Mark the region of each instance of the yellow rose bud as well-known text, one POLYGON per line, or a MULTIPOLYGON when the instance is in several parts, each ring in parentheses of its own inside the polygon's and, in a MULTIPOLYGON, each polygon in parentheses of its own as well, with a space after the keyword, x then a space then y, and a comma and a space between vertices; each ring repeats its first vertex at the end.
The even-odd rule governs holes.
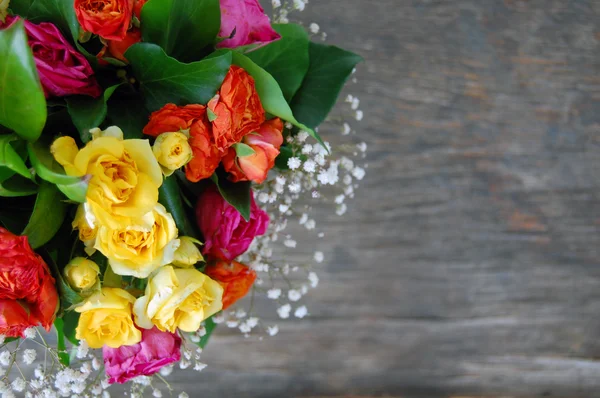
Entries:
POLYGON ((183 236, 179 237, 180 243, 179 248, 175 251, 173 260, 172 265, 183 268, 189 268, 193 266, 200 261, 203 261, 203 257, 200 251, 196 245, 202 243, 192 237, 183 236))
POLYGON ((79 234, 79 239, 83 242, 85 246, 85 250, 88 255, 92 255, 95 251, 94 246, 96 239, 97 231, 97 227, 90 225, 89 221, 86 217, 85 207, 84 203, 77 208, 75 217, 72 223, 73 229, 77 229, 79 234))
POLYGON ((3 22, 4 22, 7 15, 7 11, 9 6, 10 0, 0 0, 0 21, 3 22))
POLYGON ((92 261, 82 257, 78 257, 71 260, 67 265, 63 271, 63 273, 67 281, 72 288, 82 291, 88 290, 94 286, 98 280, 98 276, 100 272, 98 265, 92 261))
POLYGON ((92 137, 92 139, 96 139, 102 137, 113 137, 118 139, 119 140, 123 140, 124 135, 122 131, 119 127, 115 126, 111 126, 104 130, 99 129, 101 128, 96 128, 90 129, 90 133, 92 137))
POLYGON ((98 250, 107 257, 115 274, 133 276, 140 278, 145 278, 156 269, 173 261, 174 255, 180 243, 177 238, 178 230, 171 214, 167 212, 163 205, 157 203, 153 210, 144 216, 139 224, 127 225, 113 229, 103 225, 99 227, 94 248, 98 250), (144 226, 149 224, 149 228, 144 226))
POLYGON ((175 332, 177 328, 185 332, 193 332, 199 329, 201 322, 222 309, 222 301, 223 289, 221 285, 196 269, 177 269, 171 266, 164 266, 155 275, 150 278, 145 291, 145 295, 137 299, 134 305, 134 313, 137 325, 144 328, 149 329, 155 326, 163 331, 175 332))
POLYGON ((153 152, 160 165, 163 172, 167 177, 175 171, 186 165, 192 158, 193 154, 192 149, 188 141, 188 136, 181 132, 170 132, 161 134, 157 137, 153 146, 153 152))
POLYGON ((141 331, 135 327, 132 317, 132 305, 135 301, 135 297, 121 289, 104 287, 100 292, 96 292, 74 310, 81 314, 76 331, 76 339, 85 340, 92 349, 101 348, 105 345, 112 348, 118 348, 124 345, 132 345, 141 341, 141 331))
MULTIPOLYGON (((114 127, 101 132, 81 150, 77 150, 74 140, 68 137, 61 137, 52 144, 51 150, 56 160, 64 167, 67 174, 73 176, 91 175, 85 201, 99 224, 108 226, 113 229, 126 227, 150 212, 158 201, 158 188, 162 185, 163 177, 160 167, 147 140, 137 139, 123 140, 118 137, 120 129, 114 127)), ((144 227, 150 228, 151 224, 144 227)))

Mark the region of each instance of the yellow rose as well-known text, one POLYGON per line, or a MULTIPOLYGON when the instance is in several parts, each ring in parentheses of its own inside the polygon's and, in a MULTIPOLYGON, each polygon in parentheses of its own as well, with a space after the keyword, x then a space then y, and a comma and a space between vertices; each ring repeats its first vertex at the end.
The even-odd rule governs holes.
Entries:
POLYGON ((86 204, 81 204, 77 209, 75 217, 72 223, 73 229, 77 229, 79 234, 79 238, 84 244, 86 253, 91 256, 95 251, 94 247, 96 239, 97 233, 97 227, 90 224, 89 220, 87 219, 85 210, 86 204))
POLYGON ((76 176, 91 175, 86 201, 99 224, 108 226, 113 229, 127 226, 138 221, 155 206, 158 200, 158 191, 163 179, 160 167, 153 154, 148 140, 137 139, 121 140, 122 132, 116 126, 105 130, 106 134, 96 132, 95 138, 82 149, 74 152, 75 141, 70 137, 61 137, 53 143, 51 150, 57 162, 64 166, 66 174, 76 176))
POLYGON ((108 258, 112 270, 118 275, 129 275, 141 278, 146 278, 152 272, 161 266, 171 263, 179 244, 177 227, 172 217, 161 204, 157 203, 152 211, 145 215, 142 225, 126 225, 120 228, 112 229, 103 225, 99 227, 94 248, 98 250, 108 258), (151 225, 146 229, 145 225, 151 225))
POLYGON ((141 341, 141 331, 134 326, 132 315, 132 305, 135 301, 135 297, 121 289, 104 287, 98 292, 89 297, 83 304, 74 310, 81 314, 76 331, 76 339, 85 340, 91 348, 101 348, 105 345, 112 348, 117 348, 124 345, 132 345, 141 341))
POLYGON ((90 289, 97 283, 100 271, 98 265, 93 261, 80 257, 76 257, 69 262, 63 271, 64 276, 71 287, 78 290, 83 291, 90 289))
POLYGON ((7 11, 9 6, 10 0, 0 0, 0 21, 3 22, 4 22, 7 15, 7 11))
POLYGON ((193 266, 200 261, 203 261, 203 257, 200 251, 196 245, 202 243, 192 237, 183 236, 179 237, 180 243, 178 248, 174 254, 174 258, 172 262, 172 265, 183 268, 189 268, 193 266))
POLYGON ((193 332, 199 329, 201 322, 222 309, 222 301, 223 289, 221 285, 196 269, 177 269, 170 266, 165 266, 158 271, 149 281, 145 291, 145 295, 137 299, 134 305, 134 313, 137 325, 144 328, 149 329, 156 325, 160 330, 175 333, 177 328, 185 332, 193 332))
POLYGON ((186 165, 193 157, 192 149, 188 141, 188 136, 181 132, 169 132, 161 134, 157 137, 153 146, 153 152, 161 167, 163 172, 166 176, 170 176, 175 171, 186 165))

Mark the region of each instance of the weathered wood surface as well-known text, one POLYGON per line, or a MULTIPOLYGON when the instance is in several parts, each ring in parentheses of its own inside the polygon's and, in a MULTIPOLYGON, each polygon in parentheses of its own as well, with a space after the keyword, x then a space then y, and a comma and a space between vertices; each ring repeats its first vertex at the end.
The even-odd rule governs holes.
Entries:
MULTIPOLYGON (((306 23, 317 22, 329 33, 329 42, 354 50, 368 59, 357 74, 361 84, 350 87, 360 98, 365 115, 362 134, 369 145, 369 172, 348 216, 340 220, 330 209, 322 211, 327 241, 313 243, 329 255, 320 275, 321 287, 309 296, 310 319, 280 322, 281 334, 257 344, 221 327, 202 357, 210 366, 198 376, 193 372, 176 375, 175 387, 187 390, 192 397, 420 396, 443 397, 599 397, 600 389, 600 0, 312 0, 302 17, 306 23)), ((316 248, 310 243, 303 248, 308 254, 316 248)))

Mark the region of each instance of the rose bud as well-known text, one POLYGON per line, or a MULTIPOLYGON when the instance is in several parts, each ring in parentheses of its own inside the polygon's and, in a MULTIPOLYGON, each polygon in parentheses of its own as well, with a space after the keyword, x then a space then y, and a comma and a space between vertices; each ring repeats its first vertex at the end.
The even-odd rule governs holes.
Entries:
POLYGON ((128 31, 124 39, 120 40, 108 40, 106 45, 97 56, 100 59, 106 56, 110 56, 123 62, 128 63, 128 61, 124 55, 130 46, 139 42, 142 40, 141 33, 140 29, 135 28, 129 31, 128 31))
POLYGON ((178 248, 174 254, 174 258, 172 262, 172 265, 182 268, 191 268, 197 263, 204 260, 203 256, 197 246, 197 245, 202 243, 193 238, 185 236, 179 236, 180 244, 178 248))
POLYGON ((85 31, 98 35, 107 40, 123 40, 130 25, 133 13, 133 6, 134 0, 105 0, 101 1, 79 0, 75 0, 74 4, 76 15, 78 21, 85 31))
POLYGON ((247 294, 254 282, 257 276, 255 271, 243 264, 234 261, 230 264, 224 261, 219 261, 206 267, 205 274, 220 283, 224 290, 223 295, 223 310, 225 310, 247 294))
POLYGON ((168 132, 159 135, 156 139, 153 148, 153 152, 160 165, 165 176, 170 176, 177 170, 189 163, 193 156, 192 149, 188 141, 188 137, 184 133, 178 132, 168 132))
POLYGON ((283 123, 278 117, 263 123, 257 132, 253 132, 247 135, 243 138, 242 143, 251 148, 254 152, 245 156, 238 156, 236 148, 230 148, 228 152, 222 160, 225 170, 230 173, 230 178, 233 182, 246 181, 253 181, 260 184, 266 180, 269 170, 274 167, 275 161, 280 152, 280 148, 283 142, 283 123))
POLYGON ((92 261, 82 257, 78 257, 73 259, 68 263, 63 272, 65 278, 71 287, 79 291, 84 291, 89 289, 96 285, 100 271, 98 265, 92 261))
POLYGON ((85 252, 91 256, 95 251, 94 246, 96 241, 97 231, 98 230, 97 226, 92 226, 89 222, 86 217, 85 210, 85 206, 86 205, 82 204, 78 206, 75 217, 72 223, 72 228, 78 230, 78 235, 80 240, 84 243, 85 247, 85 252))

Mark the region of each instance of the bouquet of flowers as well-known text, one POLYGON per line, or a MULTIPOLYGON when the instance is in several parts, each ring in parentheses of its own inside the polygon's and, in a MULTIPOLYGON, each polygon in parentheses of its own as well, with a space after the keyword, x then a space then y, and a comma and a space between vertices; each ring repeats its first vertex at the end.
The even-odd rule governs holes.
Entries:
MULTIPOLYGON (((346 211, 345 198, 350 197, 365 171, 350 158, 364 156, 366 143, 350 145, 340 152, 353 154, 331 160, 332 147, 319 136, 317 127, 327 118, 360 56, 310 39, 323 38, 317 25, 287 24, 290 11, 304 9, 305 1, 273 2, 274 18, 269 18, 256 0, 0 0, 0 345, 0 391, 6 398, 22 392, 28 397, 107 396, 109 384, 131 381, 132 394, 138 395, 148 388, 160 397, 156 379, 167 375, 175 364, 201 370, 200 351, 219 322, 248 334, 257 327, 274 336, 277 325, 263 325, 250 309, 235 308, 234 304, 250 292, 262 293, 279 303, 277 313, 282 318, 306 316, 306 306, 291 307, 319 280, 308 264, 291 265, 275 258, 272 243, 281 242, 284 249, 294 248, 297 242, 284 232, 291 216, 307 230, 316 230, 307 208, 295 209, 296 200, 332 198, 340 215, 346 211), (326 185, 341 187, 337 194, 324 191, 326 185), (304 284, 291 277, 304 271, 304 284), (45 334, 55 327, 55 337, 45 334)), ((346 98, 356 119, 362 118, 357 99, 350 95, 346 98)), ((341 133, 347 136, 353 129, 338 118, 341 133)), ((323 254, 315 251, 314 262, 323 262, 323 254)))

